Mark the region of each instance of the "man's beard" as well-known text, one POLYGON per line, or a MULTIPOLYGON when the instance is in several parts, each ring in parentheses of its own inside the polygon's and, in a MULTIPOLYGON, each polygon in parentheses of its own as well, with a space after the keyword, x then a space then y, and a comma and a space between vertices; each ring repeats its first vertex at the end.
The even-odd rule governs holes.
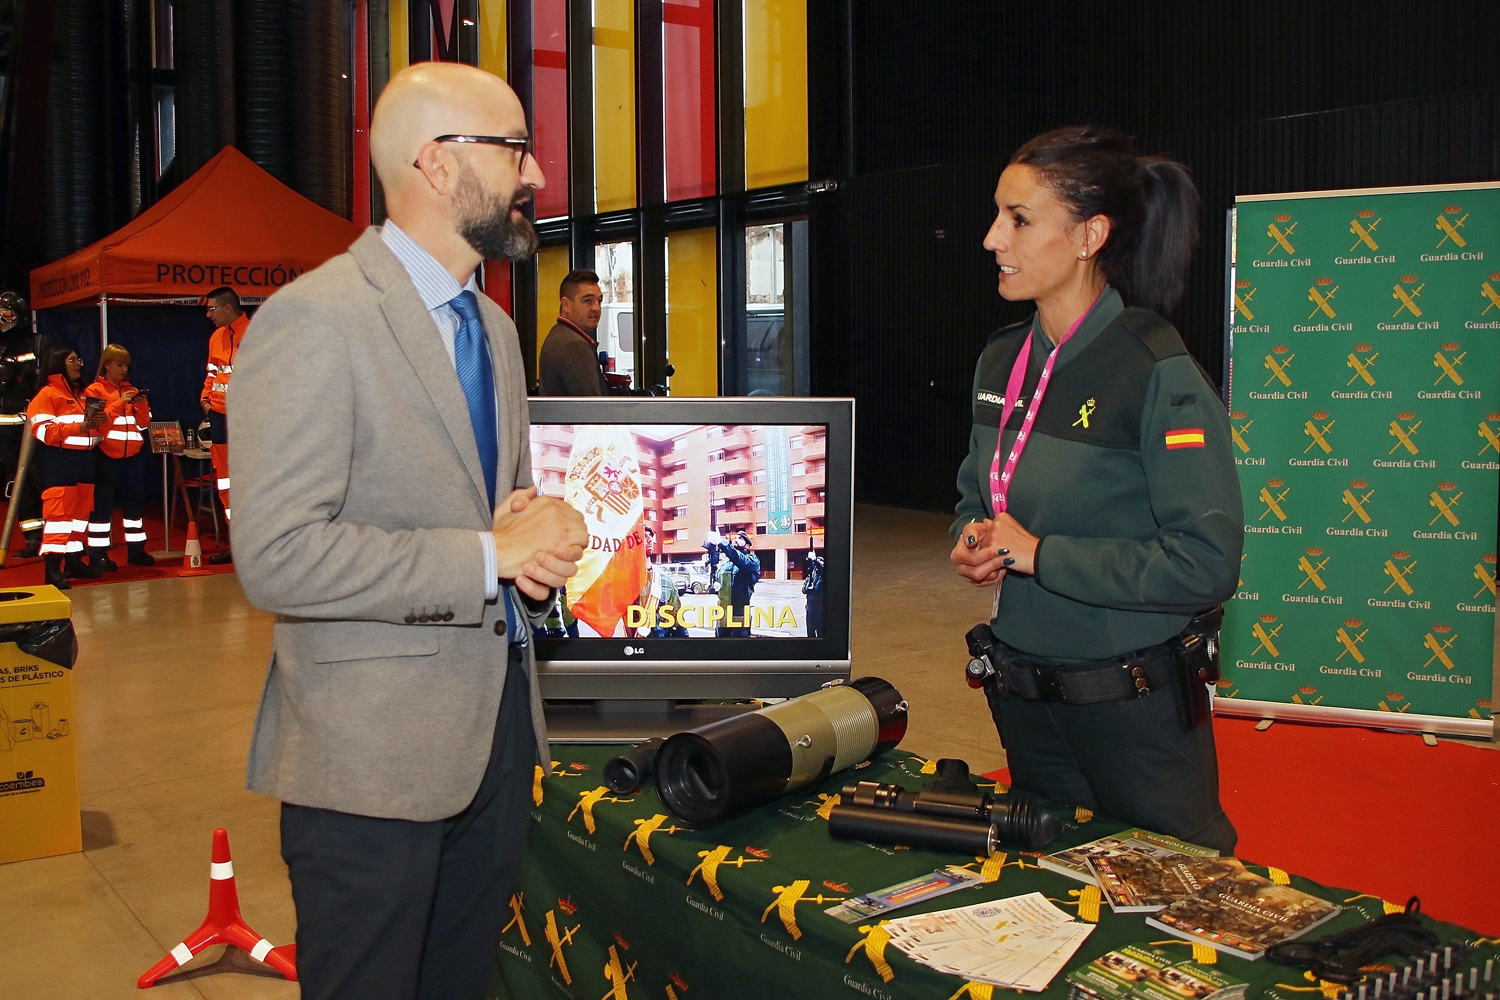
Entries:
POLYGON ((471 247, 485 259, 527 260, 537 252, 538 239, 532 224, 523 216, 513 215, 512 210, 520 208, 530 197, 530 188, 523 185, 511 199, 503 199, 494 193, 485 191, 477 176, 468 163, 461 160, 455 197, 458 219, 458 232, 471 247))

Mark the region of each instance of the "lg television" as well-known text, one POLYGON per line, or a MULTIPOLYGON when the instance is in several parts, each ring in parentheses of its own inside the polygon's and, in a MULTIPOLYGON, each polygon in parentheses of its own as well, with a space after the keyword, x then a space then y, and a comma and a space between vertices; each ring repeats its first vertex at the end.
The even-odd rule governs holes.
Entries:
POLYGON ((583 513, 590 535, 589 549, 547 620, 534 629, 541 694, 548 702, 651 703, 796 696, 848 677, 852 506, 853 399, 766 398, 604 398, 538 398, 531 401, 531 472, 541 494, 562 499, 583 513))

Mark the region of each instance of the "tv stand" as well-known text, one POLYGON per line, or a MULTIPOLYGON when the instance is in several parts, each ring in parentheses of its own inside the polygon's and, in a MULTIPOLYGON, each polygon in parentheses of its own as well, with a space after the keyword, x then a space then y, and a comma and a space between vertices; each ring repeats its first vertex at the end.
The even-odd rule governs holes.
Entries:
POLYGON ((602 699, 598 700, 548 700, 543 703, 550 741, 562 743, 637 743, 653 737, 663 737, 752 711, 760 706, 752 702, 726 703, 639 699, 602 699))

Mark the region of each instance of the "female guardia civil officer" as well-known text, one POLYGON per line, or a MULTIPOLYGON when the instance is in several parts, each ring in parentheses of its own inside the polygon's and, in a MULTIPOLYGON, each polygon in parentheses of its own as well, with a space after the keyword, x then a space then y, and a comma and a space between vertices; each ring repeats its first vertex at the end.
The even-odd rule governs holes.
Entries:
POLYGON ((983 243, 998 262, 1001 297, 1035 302, 1035 316, 993 334, 976 367, 970 450, 961 468, 952 560, 961 576, 979 587, 997 587, 986 692, 1016 787, 1231 854, 1238 836, 1219 803, 1217 763, 1205 683, 1216 679, 1217 607, 1237 586, 1244 516, 1225 407, 1173 328, 1158 316, 1179 300, 1197 229, 1197 194, 1184 166, 1166 159, 1135 157, 1130 138, 1112 131, 1074 126, 1037 137, 1019 150, 998 180, 996 219, 983 243))

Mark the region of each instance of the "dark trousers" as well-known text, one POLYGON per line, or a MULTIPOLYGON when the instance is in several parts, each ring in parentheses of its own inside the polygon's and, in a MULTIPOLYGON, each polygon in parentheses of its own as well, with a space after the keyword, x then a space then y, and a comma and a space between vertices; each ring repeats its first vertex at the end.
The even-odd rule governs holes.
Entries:
POLYGON ((1217 760, 1211 719, 1184 734, 1173 691, 1168 688, 1136 699, 1081 705, 991 696, 991 707, 1007 756, 1013 787, 1061 802, 1083 806, 1130 824, 1232 854, 1238 835, 1219 802, 1217 760))
MULTIPOLYGON (((90 518, 90 524, 107 525, 112 523, 113 512, 117 504, 121 508, 125 521, 138 522, 142 520, 145 494, 146 459, 144 451, 128 458, 114 459, 96 450, 95 457, 95 475, 94 508, 90 518)), ((101 534, 107 540, 111 533, 106 530, 101 534)))
POLYGON ((472 803, 455 817, 429 822, 371 818, 317 808, 283 804, 281 816, 282 855, 289 868, 297 917, 297 961, 302 1000, 480 1000, 485 996, 508 903, 527 844, 536 753, 530 710, 529 688, 518 649, 513 647, 488 766, 472 803))

